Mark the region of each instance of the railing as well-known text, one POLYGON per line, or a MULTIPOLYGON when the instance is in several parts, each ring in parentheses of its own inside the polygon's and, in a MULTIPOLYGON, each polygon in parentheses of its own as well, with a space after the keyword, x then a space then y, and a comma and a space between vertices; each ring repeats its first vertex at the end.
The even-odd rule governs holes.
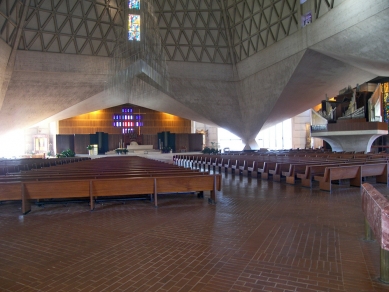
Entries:
POLYGON ((357 131, 370 130, 374 131, 381 130, 388 130, 388 124, 387 124, 383 122, 357 122, 347 123, 341 122, 343 123, 335 123, 320 125, 312 125, 311 128, 311 133, 324 132, 346 131, 357 131))
POLYGON ((311 132, 320 132, 329 130, 327 128, 327 124, 322 124, 318 125, 311 125, 311 132))

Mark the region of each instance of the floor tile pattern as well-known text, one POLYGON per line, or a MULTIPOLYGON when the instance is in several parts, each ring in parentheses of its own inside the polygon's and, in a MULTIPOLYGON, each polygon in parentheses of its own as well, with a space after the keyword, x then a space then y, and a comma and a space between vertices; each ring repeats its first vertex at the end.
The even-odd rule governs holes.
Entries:
MULTIPOLYGON (((0 291, 200 291, 204 292, 225 291, 302 291, 389 291, 389 286, 379 282, 379 244, 375 241, 364 241, 364 222, 361 206, 359 188, 336 184, 332 193, 320 191, 317 185, 310 189, 280 183, 228 174, 223 177, 222 191, 217 194, 218 203, 212 206, 207 203, 208 193, 200 200, 196 194, 168 194, 159 196, 159 208, 155 209, 147 198, 109 201, 99 200, 94 211, 89 211, 88 202, 65 201, 34 205, 30 214, 22 217, 20 203, 4 203, 0 205, 0 291)), ((385 194, 389 194, 389 190, 384 185, 372 184, 385 194)))

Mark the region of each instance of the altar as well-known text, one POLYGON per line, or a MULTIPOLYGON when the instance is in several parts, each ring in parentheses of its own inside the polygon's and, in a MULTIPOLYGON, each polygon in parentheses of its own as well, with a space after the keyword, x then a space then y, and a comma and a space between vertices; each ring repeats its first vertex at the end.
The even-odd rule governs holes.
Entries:
POLYGON ((153 145, 145 145, 139 144, 135 141, 133 141, 128 145, 126 147, 129 153, 140 153, 151 152, 158 151, 159 153, 159 150, 155 150, 153 149, 153 145))
POLYGON ((153 145, 140 145, 131 143, 130 145, 127 145, 128 152, 130 153, 134 153, 136 151, 144 151, 153 150, 153 145))

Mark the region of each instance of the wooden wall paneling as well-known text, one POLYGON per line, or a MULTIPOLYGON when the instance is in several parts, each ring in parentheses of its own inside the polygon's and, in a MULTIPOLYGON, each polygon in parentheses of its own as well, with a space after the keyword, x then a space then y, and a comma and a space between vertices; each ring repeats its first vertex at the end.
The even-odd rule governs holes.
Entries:
MULTIPOLYGON (((141 129, 141 134, 149 135, 158 133, 159 132, 169 131, 172 133, 191 133, 191 121, 179 117, 145 108, 144 108, 129 104, 125 104, 120 106, 110 108, 89 113, 75 117, 63 120, 59 122, 59 134, 92 134, 98 132, 104 132, 110 134, 121 134, 121 128, 115 127, 113 125, 113 114, 121 114, 122 108, 125 107, 133 108, 133 114, 142 113, 142 121, 144 125, 141 129)), ((138 133, 138 127, 133 129, 138 133)))
POLYGON ((99 145, 101 142, 101 148, 99 154, 104 154, 109 151, 109 135, 108 133, 100 132, 99 141, 99 145))
POLYGON ((78 134, 74 135, 74 152, 77 154, 88 154, 88 151, 86 147, 90 144, 90 135, 88 134, 78 134))
POLYGON ((182 133, 178 133, 180 134, 176 134, 176 142, 175 140, 176 145, 175 150, 176 148, 176 152, 184 152, 189 151, 189 135, 191 134, 182 133))
POLYGON ((173 152, 176 152, 176 134, 174 133, 170 133, 168 140, 168 144, 172 149, 173 152))
POLYGON ((68 149, 71 149, 72 151, 76 150, 74 148, 74 135, 56 135, 56 152, 57 154, 68 149))
POLYGON ((157 134, 153 134, 149 135, 144 134, 143 137, 144 146, 145 145, 153 145, 153 149, 158 149, 158 138, 157 134))
POLYGON ((197 134, 189 134, 189 151, 201 151, 203 147, 203 134, 199 134, 195 133, 197 134))
POLYGON ((122 141, 123 143, 123 135, 121 134, 109 134, 109 151, 115 150, 115 149, 119 148, 119 142, 122 141))

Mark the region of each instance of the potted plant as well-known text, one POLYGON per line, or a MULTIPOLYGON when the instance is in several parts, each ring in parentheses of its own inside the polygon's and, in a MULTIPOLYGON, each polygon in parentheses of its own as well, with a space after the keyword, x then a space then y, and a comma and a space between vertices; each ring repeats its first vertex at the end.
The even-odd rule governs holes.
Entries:
POLYGON ((93 154, 93 147, 94 149, 93 145, 89 145, 86 147, 90 156, 91 155, 93 154))
POLYGON ((56 156, 58 158, 71 157, 75 157, 75 155, 74 151, 70 150, 72 149, 68 149, 61 152, 62 153, 57 153, 56 156))
POLYGON ((128 153, 128 149, 126 148, 118 148, 114 150, 116 151, 115 152, 119 155, 123 154, 127 154, 128 153))
POLYGON ((163 153, 171 153, 172 152, 172 148, 169 146, 165 146, 167 147, 163 147, 162 152, 163 153))

